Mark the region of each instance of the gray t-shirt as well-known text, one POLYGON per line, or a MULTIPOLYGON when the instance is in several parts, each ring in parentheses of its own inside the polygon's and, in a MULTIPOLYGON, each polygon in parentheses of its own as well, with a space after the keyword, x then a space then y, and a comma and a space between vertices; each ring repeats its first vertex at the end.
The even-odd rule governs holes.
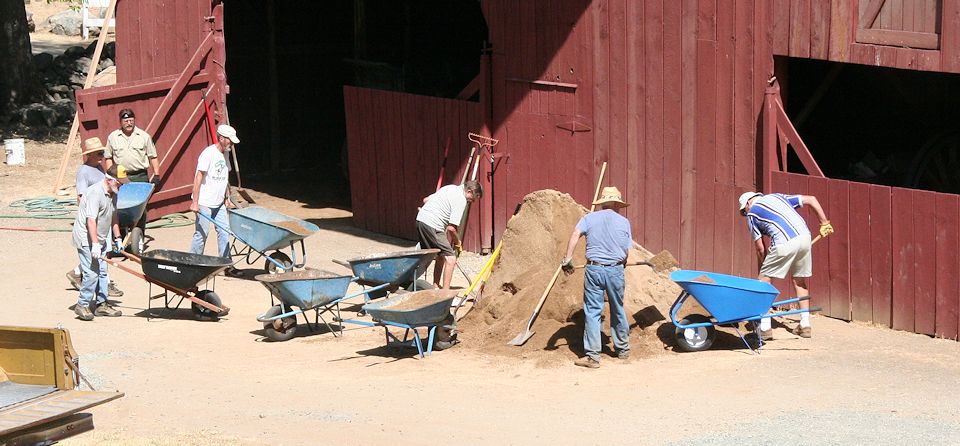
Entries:
POLYGON ((464 193, 464 187, 460 185, 448 185, 441 188, 429 197, 418 213, 416 220, 425 224, 439 231, 443 231, 449 223, 459 227, 467 202, 464 193))
POLYGON ((97 229, 97 242, 104 244, 109 240, 113 217, 116 210, 116 196, 111 196, 104 187, 103 181, 91 185, 83 192, 72 233, 73 247, 89 247, 91 242, 87 233, 87 218, 95 218, 97 229))
POLYGON ((83 194, 91 184, 102 182, 104 180, 105 176, 104 172, 100 166, 94 167, 85 164, 81 165, 76 174, 76 190, 79 196, 83 194))
POLYGON ((584 215, 575 227, 586 235, 586 256, 588 260, 606 264, 614 264, 624 261, 632 244, 631 227, 628 219, 609 209, 598 211, 584 215))

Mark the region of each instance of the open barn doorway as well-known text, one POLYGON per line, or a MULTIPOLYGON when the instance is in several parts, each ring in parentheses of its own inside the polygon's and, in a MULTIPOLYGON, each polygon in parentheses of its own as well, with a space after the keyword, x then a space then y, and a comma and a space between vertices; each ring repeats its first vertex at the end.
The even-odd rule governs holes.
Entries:
MULTIPOLYGON (((443 97, 455 97, 480 71, 480 52, 488 36, 478 0, 335 0, 316 2, 285 0, 227 1, 224 7, 230 120, 244 140, 238 151, 244 185, 313 205, 349 207, 350 195, 345 153, 344 85, 374 88, 443 97)), ((369 131, 376 131, 376 123, 371 123, 369 131)))
MULTIPOLYGON (((960 103, 960 75, 899 69, 791 58, 778 58, 776 62, 778 75, 785 90, 783 95, 787 113, 827 177, 868 183, 960 194, 960 120, 956 119, 955 105, 960 103)), ((798 160, 793 158, 790 165, 791 172, 804 172, 798 160)))

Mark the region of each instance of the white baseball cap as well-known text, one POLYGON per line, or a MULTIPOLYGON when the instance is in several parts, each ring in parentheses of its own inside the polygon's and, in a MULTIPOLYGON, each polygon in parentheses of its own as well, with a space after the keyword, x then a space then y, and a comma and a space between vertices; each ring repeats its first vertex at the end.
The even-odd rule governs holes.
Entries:
POLYGON ((744 210, 746 206, 748 201, 752 198, 763 195, 762 193, 750 191, 751 192, 746 192, 742 194, 739 198, 739 206, 740 212, 744 210))
POLYGON ((229 138, 232 143, 236 144, 241 143, 237 136, 237 132, 231 125, 222 124, 217 127, 217 134, 229 138))

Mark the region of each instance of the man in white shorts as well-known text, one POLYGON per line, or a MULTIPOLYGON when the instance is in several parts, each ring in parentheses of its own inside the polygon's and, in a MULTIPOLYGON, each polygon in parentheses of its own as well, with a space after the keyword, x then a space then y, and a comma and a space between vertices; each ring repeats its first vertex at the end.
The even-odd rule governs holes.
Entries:
MULTIPOLYGON (((816 197, 807 195, 787 195, 777 193, 766 195, 756 192, 746 192, 739 197, 740 214, 745 217, 761 264, 759 280, 770 283, 772 278, 784 279, 788 274, 792 277, 798 299, 809 295, 809 289, 805 279, 812 276, 811 234, 803 218, 797 213, 796 209, 806 205, 813 209, 821 223, 819 230, 820 235, 825 237, 835 232, 816 197), (764 245, 761 237, 765 235, 771 238, 769 251, 764 245)), ((794 333, 802 338, 811 338, 811 330, 809 312, 804 312, 794 333)), ((772 339, 771 318, 762 318, 758 335, 764 340, 772 339)), ((809 302, 804 299, 800 304, 801 309, 809 309, 809 302)))

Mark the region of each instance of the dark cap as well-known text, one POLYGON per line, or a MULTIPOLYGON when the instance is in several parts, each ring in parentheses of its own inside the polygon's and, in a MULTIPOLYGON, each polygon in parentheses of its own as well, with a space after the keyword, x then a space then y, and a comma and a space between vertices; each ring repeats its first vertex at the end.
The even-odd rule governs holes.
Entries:
POLYGON ((120 119, 134 118, 136 116, 135 115, 132 109, 127 108, 120 110, 119 115, 120 119))

